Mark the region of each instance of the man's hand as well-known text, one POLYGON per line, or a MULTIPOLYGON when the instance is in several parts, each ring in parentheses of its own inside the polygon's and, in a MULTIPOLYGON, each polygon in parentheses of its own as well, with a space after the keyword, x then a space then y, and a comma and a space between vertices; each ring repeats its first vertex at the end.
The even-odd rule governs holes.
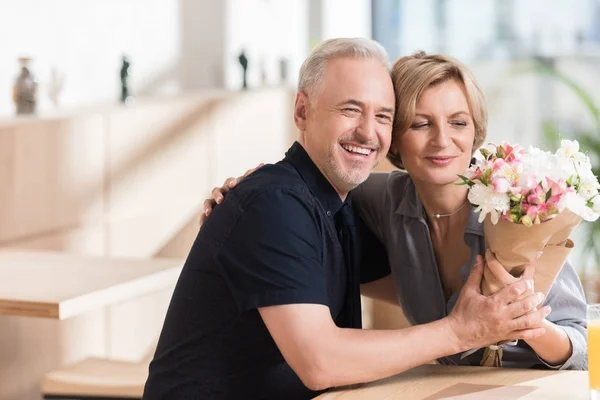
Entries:
POLYGON ((213 188, 210 195, 211 197, 206 199, 203 204, 204 206, 204 212, 200 215, 199 224, 202 225, 205 221, 212 211, 214 207, 222 202, 226 193, 237 185, 237 183, 264 165, 265 164, 261 163, 256 167, 248 170, 241 176, 237 178, 230 177, 225 180, 223 186, 213 188))
POLYGON ((528 340, 539 337, 545 333, 545 329, 541 327, 544 320, 551 310, 549 305, 538 310, 536 308, 543 300, 543 293, 533 293, 533 281, 529 279, 519 279, 489 297, 483 295, 480 288, 483 274, 483 257, 477 256, 477 262, 463 288, 457 302, 448 318, 457 343, 465 350, 482 347, 505 340, 515 340, 519 339, 528 340))
POLYGON ((486 261, 484 267, 484 278, 481 285, 482 294, 488 296, 495 293, 505 287, 520 280, 520 279, 527 280, 533 279, 535 270, 535 266, 537 259, 531 261, 525 268, 522 275, 519 277, 515 277, 508 272, 505 268, 495 257, 492 251, 488 249, 486 252, 486 261))

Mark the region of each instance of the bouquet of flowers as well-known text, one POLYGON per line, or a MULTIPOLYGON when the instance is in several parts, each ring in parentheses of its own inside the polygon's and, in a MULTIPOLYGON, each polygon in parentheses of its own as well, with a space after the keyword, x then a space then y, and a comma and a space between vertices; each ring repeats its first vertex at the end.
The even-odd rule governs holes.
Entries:
MULTIPOLYGON (((600 215, 600 196, 598 192, 600 186, 597 177, 593 175, 590 159, 580 151, 578 141, 562 140, 560 149, 553 153, 530 147, 526 149, 506 143, 480 148, 480 155, 461 179, 463 184, 469 187, 468 200, 480 212, 479 221, 483 222, 486 244, 501 264, 515 277, 519 277, 527 264, 537 258, 534 280, 536 291, 547 294, 574 245, 569 236, 582 220, 595 221, 600 215)), ((501 346, 494 346, 487 350, 481 365, 501 366, 501 346)), ((486 268, 483 279, 489 282, 495 281, 486 268)), ((492 286, 494 291, 501 288, 492 286)))

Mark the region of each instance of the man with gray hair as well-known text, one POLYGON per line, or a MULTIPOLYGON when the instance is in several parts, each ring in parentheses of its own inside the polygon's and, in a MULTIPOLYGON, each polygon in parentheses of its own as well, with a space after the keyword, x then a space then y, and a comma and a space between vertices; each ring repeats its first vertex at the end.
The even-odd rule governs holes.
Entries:
POLYGON ((376 266, 388 262, 384 248, 377 252, 373 237, 360 236, 360 243, 370 242, 368 255, 358 251, 357 231, 349 192, 368 177, 372 168, 384 158, 390 146, 395 99, 386 53, 378 43, 365 39, 332 39, 317 46, 302 66, 293 115, 300 137, 279 163, 262 167, 239 183, 204 223, 191 250, 173 294, 144 393, 144 399, 309 399, 328 388, 384 378, 437 358, 493 343, 518 333, 540 334, 535 321, 517 333, 507 328, 513 317, 499 313, 496 304, 519 303, 518 297, 528 289, 524 279, 487 298, 478 292, 482 271, 481 259, 466 283, 450 316, 437 321, 401 330, 378 331, 361 329, 360 291, 379 294, 380 276, 359 272, 359 263, 376 266))

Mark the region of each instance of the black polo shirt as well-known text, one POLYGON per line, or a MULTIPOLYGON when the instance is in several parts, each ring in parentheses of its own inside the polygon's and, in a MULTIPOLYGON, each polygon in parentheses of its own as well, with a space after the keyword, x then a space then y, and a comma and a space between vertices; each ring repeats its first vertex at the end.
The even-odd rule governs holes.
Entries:
POLYGON ((226 195, 224 202, 216 207, 201 229, 193 245, 175 289, 145 387, 144 399, 306 399, 319 395, 306 388, 284 359, 258 313, 257 308, 276 305, 304 303, 322 304, 329 307, 334 321, 339 327, 360 328, 360 299, 358 293, 357 265, 347 267, 334 218, 343 205, 339 196, 311 160, 301 145, 295 143, 286 154, 286 158, 274 165, 266 165, 242 181, 226 195))

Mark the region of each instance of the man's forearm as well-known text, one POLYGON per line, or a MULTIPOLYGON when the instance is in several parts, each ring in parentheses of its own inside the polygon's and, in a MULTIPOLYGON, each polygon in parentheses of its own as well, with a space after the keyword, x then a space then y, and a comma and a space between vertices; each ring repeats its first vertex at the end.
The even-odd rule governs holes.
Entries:
POLYGON ((526 341, 529 345, 538 355, 542 359, 547 363, 551 365, 559 365, 563 364, 571 357, 573 350, 571 342, 565 331, 557 325, 547 320, 545 320, 543 325, 546 330, 545 334, 538 338, 526 341))
POLYGON ((373 330, 337 329, 328 348, 323 350, 319 357, 320 373, 325 374, 325 386, 332 387, 376 380, 397 374, 441 357, 458 353, 466 349, 458 340, 452 330, 448 319, 446 318, 428 324, 420 325, 398 330, 373 330))

